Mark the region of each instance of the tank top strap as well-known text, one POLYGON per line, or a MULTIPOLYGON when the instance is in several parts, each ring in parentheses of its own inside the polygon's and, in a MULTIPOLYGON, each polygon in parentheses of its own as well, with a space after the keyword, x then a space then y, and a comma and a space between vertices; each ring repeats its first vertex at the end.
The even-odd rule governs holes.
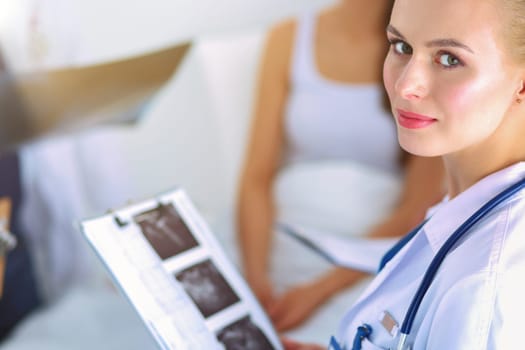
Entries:
POLYGON ((316 13, 312 12, 307 12, 298 17, 292 57, 291 76, 291 81, 295 83, 313 80, 316 80, 315 55, 314 49, 315 37, 315 31, 317 19, 316 13))

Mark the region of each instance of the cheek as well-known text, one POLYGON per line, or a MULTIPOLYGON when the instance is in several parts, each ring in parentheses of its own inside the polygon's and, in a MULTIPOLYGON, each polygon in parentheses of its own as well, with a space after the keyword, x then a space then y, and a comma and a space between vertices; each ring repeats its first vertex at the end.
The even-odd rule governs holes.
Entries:
POLYGON ((389 56, 387 56, 383 67, 383 80, 386 91, 391 101, 392 101, 394 90, 395 83, 396 79, 396 73, 394 68, 390 61, 389 56))
POLYGON ((478 142, 492 134, 497 129, 501 122, 506 109, 506 96, 508 88, 506 88, 502 82, 497 79, 488 80, 478 79, 466 79, 465 81, 446 84, 448 89, 444 86, 436 90, 437 100, 435 101, 441 105, 441 111, 446 117, 445 129, 450 141, 454 140, 466 145, 474 142, 478 142))
POLYGON ((487 112, 485 104, 494 99, 494 94, 498 92, 494 88, 494 82, 490 82, 476 79, 462 79, 464 80, 453 82, 443 82, 443 86, 439 86, 434 91, 434 97, 444 110, 445 115, 455 116, 455 120, 467 120, 471 118, 481 119, 487 112))
POLYGON ((442 101, 440 101, 443 106, 447 106, 446 109, 447 109, 446 114, 459 115, 459 116, 464 115, 468 112, 466 109, 472 108, 478 100, 480 95, 478 91, 468 84, 459 84, 451 88, 449 84, 449 88, 437 89, 442 93, 438 93, 437 99, 442 101))

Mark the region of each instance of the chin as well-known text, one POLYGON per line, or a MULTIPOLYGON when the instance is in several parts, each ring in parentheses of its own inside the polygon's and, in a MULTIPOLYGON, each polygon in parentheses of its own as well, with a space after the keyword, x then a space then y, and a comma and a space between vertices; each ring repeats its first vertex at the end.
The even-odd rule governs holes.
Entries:
POLYGON ((428 157, 433 157, 440 156, 444 153, 438 151, 434 145, 432 145, 426 140, 422 138, 408 137, 404 137, 400 134, 398 134, 398 141, 402 149, 409 153, 417 156, 428 157))

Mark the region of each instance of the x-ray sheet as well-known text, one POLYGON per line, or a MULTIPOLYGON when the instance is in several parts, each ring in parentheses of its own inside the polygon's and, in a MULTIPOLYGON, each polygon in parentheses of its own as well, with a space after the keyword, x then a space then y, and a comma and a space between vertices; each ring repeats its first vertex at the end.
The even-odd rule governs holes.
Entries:
POLYGON ((385 253, 400 239, 398 238, 374 239, 353 237, 345 237, 302 227, 283 223, 279 223, 277 226, 278 231, 291 236, 299 242, 320 255, 335 265, 360 270, 371 273, 376 273, 378 269, 380 262, 385 253))
POLYGON ((175 190, 158 197, 135 204, 113 213, 81 222, 83 233, 111 273, 116 282, 138 313, 162 349, 200 350, 204 349, 247 350, 282 350, 278 337, 267 317, 243 279, 227 258, 218 242, 183 190, 175 190))

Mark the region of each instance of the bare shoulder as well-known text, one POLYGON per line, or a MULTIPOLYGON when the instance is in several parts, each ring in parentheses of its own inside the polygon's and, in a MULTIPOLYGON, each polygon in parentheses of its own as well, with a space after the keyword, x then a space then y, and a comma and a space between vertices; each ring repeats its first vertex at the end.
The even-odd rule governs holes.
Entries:
POLYGON ((291 19, 279 23, 273 26, 269 31, 266 42, 266 53, 277 61, 287 65, 290 59, 297 25, 297 20, 291 19))
POLYGON ((291 44, 293 41, 295 35, 297 24, 297 20, 293 19, 289 19, 276 24, 270 29, 269 36, 269 40, 277 43, 286 44, 286 43, 291 44))

